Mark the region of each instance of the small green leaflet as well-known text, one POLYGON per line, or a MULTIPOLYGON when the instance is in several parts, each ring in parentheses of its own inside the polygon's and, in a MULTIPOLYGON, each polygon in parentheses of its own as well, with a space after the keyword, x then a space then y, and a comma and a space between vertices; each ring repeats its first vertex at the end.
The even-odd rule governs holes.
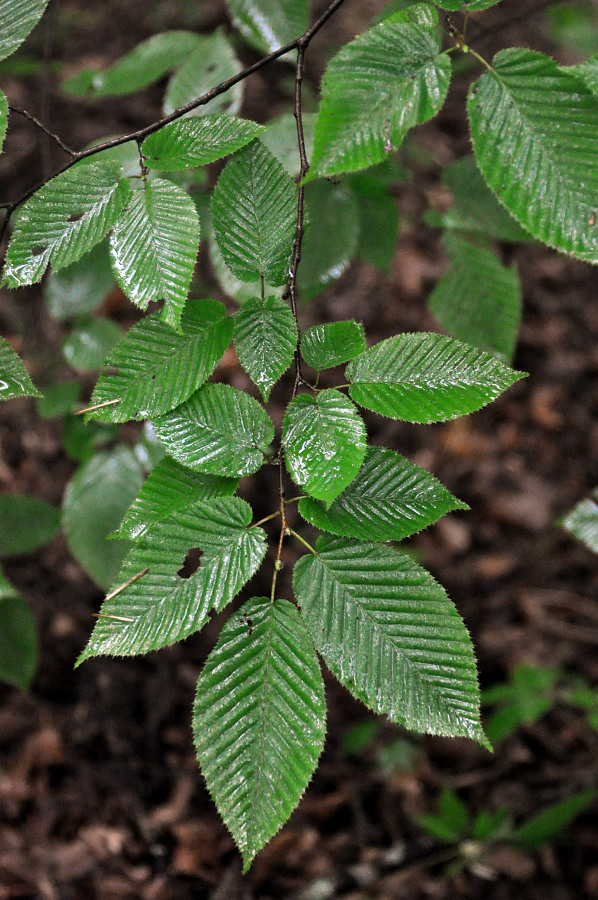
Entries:
POLYGON ((309 0, 278 0, 274 3, 269 0, 227 0, 227 4, 233 24, 251 45, 260 52, 270 53, 298 38, 308 29, 309 0))
POLYGON ((79 320, 64 340, 62 350, 64 358, 70 366, 81 371, 92 371, 100 368, 111 348, 118 342, 122 335, 120 327, 110 319, 87 317, 79 320))
POLYGON ((60 520, 59 510, 36 497, 6 493, 0 496, 0 557, 26 553, 37 549, 50 541, 57 530, 60 520))
POLYGON ((593 552, 598 553, 598 489, 594 489, 591 496, 579 502, 562 520, 561 524, 566 530, 580 541, 593 552))
POLYGON ((307 394, 298 394, 288 405, 284 420, 282 441, 287 469, 296 483, 304 487, 311 496, 330 504, 353 479, 361 467, 366 451, 366 430, 363 422, 352 402, 337 390, 329 389, 319 393, 315 399, 307 394))
POLYGON ((510 842, 530 852, 538 850, 555 837, 565 828, 584 810, 593 802, 597 795, 596 789, 592 788, 581 793, 570 795, 564 800, 547 808, 532 818, 526 821, 512 832, 509 837, 510 842))
POLYGON ((303 334, 301 344, 301 353, 306 363, 318 371, 336 366, 352 360, 366 350, 366 343, 364 330, 362 325, 354 320, 341 321, 313 326, 303 334))
POLYGON ((350 363, 346 370, 346 376, 351 383, 349 393, 354 401, 368 409, 396 419, 425 424, 456 418, 476 410, 490 402, 525 374, 511 369, 489 354, 450 338, 432 333, 410 333, 392 337, 379 343, 350 363))
POLYGON ((128 554, 119 573, 116 586, 104 601, 95 629, 77 664, 94 655, 137 655, 174 643, 200 630, 207 620, 210 610, 220 611, 231 601, 260 566, 266 551, 265 534, 261 528, 246 528, 251 519, 251 508, 239 498, 228 497, 196 502, 193 507, 175 513, 153 528, 151 541, 139 540, 128 554), (199 567, 187 578, 179 574, 189 549, 197 547, 202 553, 199 567), (115 590, 136 577, 140 576, 117 594, 115 590))
POLYGON ((274 430, 268 415, 260 404, 246 393, 224 384, 206 384, 172 412, 153 421, 156 435, 163 444, 168 454, 187 467, 208 473, 229 476, 244 476, 256 471, 265 463, 265 455, 274 436, 274 430))
POLYGON ((442 587, 423 569, 406 556, 387 546, 324 536, 317 540, 316 555, 303 556, 294 568, 294 589, 317 649, 334 675, 359 699, 371 709, 415 731, 450 736, 467 736, 488 747, 480 722, 478 686, 473 648, 463 621, 442 587))
POLYGON ((88 94, 99 97, 124 95, 134 93, 159 80, 169 71, 181 64, 198 45, 201 39, 198 35, 188 31, 177 30, 164 32, 155 35, 143 41, 105 70, 101 71, 86 69, 62 84, 62 91, 77 96, 88 94))
POLYGON ((196 502, 234 494, 238 485, 238 479, 222 477, 195 472, 166 457, 156 464, 148 476, 139 494, 127 511, 119 529, 119 535, 135 540, 146 536, 150 537, 154 526, 176 512, 193 506, 196 502))
POLYGON ((449 85, 451 66, 448 56, 442 54, 438 26, 438 15, 433 7, 419 3, 391 16, 344 47, 330 62, 322 83, 322 99, 316 127, 314 151, 311 168, 306 180, 321 176, 355 171, 375 165, 400 146, 408 130, 434 116, 442 107, 449 85))
MULTIPOLYGON (((209 92, 217 85, 236 76, 243 69, 223 31, 219 29, 208 36, 201 35, 196 49, 188 55, 185 62, 172 77, 165 93, 163 110, 166 115, 209 92)), ((243 83, 238 83, 227 91, 195 109, 187 115, 224 114, 233 115, 238 113, 241 104, 243 92, 243 83)))
POLYGON ((303 498, 299 504, 299 513, 315 527, 334 534, 364 540, 399 541, 432 524, 451 510, 468 509, 467 505, 458 500, 432 475, 391 450, 378 447, 369 447, 363 465, 355 478, 327 510, 324 504, 311 498, 303 498))
POLYGON ((147 316, 131 329, 106 359, 106 370, 101 374, 91 400, 91 406, 117 400, 115 404, 93 411, 89 416, 106 421, 119 422, 162 415, 186 400, 212 373, 230 342, 233 330, 233 320, 226 315, 226 309, 219 301, 207 300, 190 300, 184 308, 180 323, 181 333, 176 333, 161 321, 161 314, 157 312, 147 316), (113 368, 117 370, 116 374, 110 373, 113 368))
POLYGON ((448 233, 445 238, 445 244, 451 260, 451 266, 446 274, 438 282, 428 300, 429 307, 443 327, 453 336, 494 355, 505 363, 511 363, 514 354, 518 333, 521 314, 521 287, 517 267, 505 267, 491 250, 479 246, 456 234, 448 233))
POLYGON ((264 131, 265 127, 251 121, 228 116, 218 116, 212 115, 184 119, 173 122, 146 138, 141 148, 145 163, 148 167, 165 171, 174 171, 208 164, 240 149, 264 131))
POLYGON ((25 39, 42 16, 49 0, 0 0, 0 61, 12 54, 25 39))
POLYGON ((25 690, 29 687, 34 676, 37 663, 37 641, 35 623, 29 609, 17 590, 8 580, 0 568, 0 680, 25 690))
POLYGON ((9 287, 16 288, 40 281, 49 263, 57 270, 78 260, 100 241, 117 220, 131 194, 129 183, 121 177, 121 167, 117 162, 96 162, 76 166, 55 177, 34 194, 20 209, 7 251, 3 281, 9 287))
POLYGON ((539 241, 587 262, 598 263, 598 170, 587 148, 593 145, 598 128, 598 102, 591 90, 581 81, 549 57, 527 49, 510 48, 497 54, 492 71, 486 73, 471 86, 467 105, 474 151, 483 176, 502 204, 539 241))
POLYGON ((111 261, 116 278, 124 293, 140 308, 145 309, 151 301, 164 299, 162 319, 174 328, 178 328, 181 314, 188 292, 198 248, 200 232, 199 218, 193 201, 182 189, 165 179, 146 180, 142 189, 134 192, 130 204, 115 225, 110 240, 111 261))
POLYGON ((285 822, 299 801, 314 771, 324 743, 326 713, 323 682, 317 657, 303 619, 298 610, 286 600, 273 601, 263 597, 250 599, 227 623, 199 678, 193 716, 193 728, 198 759, 209 790, 244 859, 244 871, 248 869, 255 855, 285 822))
POLYGON ((272 387, 292 363, 297 343, 297 327, 291 310, 287 302, 276 296, 269 296, 263 299, 256 297, 248 299, 236 314, 234 336, 235 347, 241 364, 258 387, 263 398, 267 401, 272 387))
POLYGON ((0 400, 5 400, 29 396, 40 397, 39 393, 33 384, 22 361, 5 339, 0 336, 0 400))
POLYGON ((355 254, 359 235, 358 207, 351 186, 347 183, 336 184, 323 180, 305 186, 305 205, 307 226, 302 246, 301 264, 298 270, 298 284, 301 297, 305 300, 310 299, 320 293, 332 282, 339 278, 349 266, 355 254))
POLYGON ((262 277, 271 285, 282 285, 288 280, 296 222, 297 188, 293 180, 278 161, 260 141, 256 140, 235 154, 223 170, 213 194, 211 206, 212 221, 216 238, 225 263, 241 281, 256 282, 262 277))
POLYGON ((56 272, 51 272, 43 286, 45 302, 49 313, 52 317, 62 320, 92 312, 103 302, 115 284, 108 251, 108 240, 101 242, 76 262, 56 272))
POLYGON ((0 153, 2 149, 8 123, 8 102, 4 93, 0 90, 0 153))

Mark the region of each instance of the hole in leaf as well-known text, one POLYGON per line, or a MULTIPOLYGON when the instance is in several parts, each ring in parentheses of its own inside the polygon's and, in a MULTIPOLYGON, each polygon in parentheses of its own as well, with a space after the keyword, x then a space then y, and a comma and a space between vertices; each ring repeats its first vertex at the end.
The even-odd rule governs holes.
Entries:
POLYGON ((199 569, 201 564, 202 550, 198 547, 196 548, 191 548, 188 552, 183 563, 182 567, 178 570, 177 575, 183 579, 188 579, 194 575, 199 569))
POLYGON ((49 247, 45 246, 36 245, 31 248, 31 254, 34 256, 40 256, 44 253, 45 253, 48 248, 49 247))
POLYGON ((78 221, 83 218, 84 213, 70 213, 67 220, 69 223, 73 223, 78 221))

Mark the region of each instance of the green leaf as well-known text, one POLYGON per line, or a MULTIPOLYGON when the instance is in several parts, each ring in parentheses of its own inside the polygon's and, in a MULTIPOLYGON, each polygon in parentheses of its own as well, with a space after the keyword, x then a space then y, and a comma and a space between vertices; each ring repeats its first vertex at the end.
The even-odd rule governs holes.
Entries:
POLYGON ((76 663, 96 655, 137 655, 174 643, 200 630, 207 620, 210 610, 220 611, 229 603, 258 569, 266 552, 265 535, 261 528, 246 528, 251 518, 251 508, 239 498, 227 497, 197 503, 191 508, 177 512, 152 528, 151 540, 137 542, 127 556, 117 579, 118 588, 148 568, 146 573, 114 596, 106 598, 90 641, 76 663), (180 573, 190 548, 201 550, 200 566, 187 577, 180 573))
MULTIPOLYGON (((236 76, 243 68, 225 34, 220 29, 207 36, 201 35, 196 49, 188 55, 185 62, 170 80, 164 97, 164 113, 168 114, 211 91, 215 86, 236 76)), ((238 83, 222 94, 214 98, 206 104, 197 108, 186 115, 225 114, 233 115, 238 113, 241 105, 244 84, 238 83)))
POLYGON ((531 50, 512 48, 497 53, 492 71, 485 74, 470 87, 468 107, 474 151, 483 176, 498 198, 526 230, 542 242, 583 260, 598 263, 598 173, 593 156, 587 152, 598 128, 598 104, 594 95, 579 79, 568 73, 551 58, 531 50))
POLYGON ((417 4, 392 16, 366 32, 344 47, 330 62, 322 83, 322 100, 316 126, 314 152, 308 180, 321 175, 329 175, 360 170, 382 161, 391 152, 399 147, 409 129, 433 117, 443 105, 450 79, 450 59, 441 52, 437 12, 427 4, 417 4))
POLYGON ((287 302, 276 296, 270 296, 263 299, 255 297, 246 301, 236 315, 234 336, 235 346, 241 364, 258 387, 263 398, 267 401, 272 387, 292 363, 297 342, 297 327, 291 310, 287 302))
POLYGON ((354 401, 368 409, 396 419, 419 423, 428 423, 447 420, 472 412, 492 401, 525 374, 511 369, 489 354, 447 337, 430 333, 413 333, 395 336, 379 343, 349 364, 345 374, 352 384, 349 392, 354 401))
POLYGON ((211 206, 212 219, 215 235, 225 263, 237 277, 244 281, 257 282, 262 276, 269 284, 282 285, 288 280, 296 223, 297 187, 280 163, 260 141, 256 140, 235 154, 223 170, 213 194, 211 206))
POLYGON ((81 371, 92 371, 100 368, 105 358, 113 346, 121 338, 122 334, 120 327, 111 320, 104 318, 86 318, 78 321, 71 331, 64 340, 62 350, 65 359, 72 367, 81 371))
POLYGON ((270 53, 298 38, 308 29, 309 0, 278 0, 274 3, 269 0, 227 0, 227 4, 233 24, 250 44, 260 52, 270 53))
POLYGON ((315 527, 337 535, 365 540, 386 541, 399 541, 434 523, 446 513, 456 509, 468 509, 467 505, 458 500, 432 475, 391 450, 378 447, 369 447, 363 465, 355 478, 327 510, 322 503, 310 498, 303 498, 299 504, 299 513, 315 527))
POLYGON ((35 673, 38 655, 35 622, 26 604, 17 591, 0 570, 0 680, 25 690, 29 687, 35 673))
POLYGON ((364 330, 362 325, 354 320, 345 320, 311 327, 302 335, 301 348, 301 353, 306 363, 317 370, 329 368, 348 362, 366 350, 366 343, 364 330))
POLYGON ((101 374, 91 400, 92 405, 117 400, 121 402, 95 411, 89 415, 104 421, 120 422, 162 415, 186 400, 212 373, 231 340, 234 321, 226 315, 226 309, 220 302, 212 300, 191 300, 186 304, 181 317, 181 333, 177 334, 167 325, 163 323, 159 311, 147 316, 131 329, 106 359, 106 370, 101 374), (113 368, 117 370, 115 375, 110 372, 113 368))
POLYGON ((287 469, 296 483, 303 486, 313 496, 329 505, 354 478, 361 467, 366 451, 366 430, 363 422, 352 402, 337 390, 329 389, 320 392, 315 399, 307 394, 301 394, 292 399, 287 408, 284 420, 282 441, 287 469))
POLYGON ((453 336, 493 355, 506 363, 510 363, 514 354, 518 333, 521 314, 521 288, 517 268, 503 266, 492 251, 473 244, 461 236, 448 234, 444 240, 451 260, 451 266, 446 274, 440 279, 429 298, 428 303, 430 309, 444 328, 453 336))
POLYGON ((439 6, 447 10, 454 11, 460 10, 475 11, 484 10, 498 4, 502 0, 434 0, 437 6, 439 6))
POLYGON ((154 526, 178 511, 194 506, 196 502, 234 494, 238 485, 238 479, 217 476, 194 472, 169 458, 163 458, 153 469, 148 476, 140 492, 128 510, 120 526, 119 533, 124 537, 136 540, 149 535, 154 526))
POLYGON ((0 498, 0 556, 18 555, 35 550, 47 543, 52 539, 58 527, 60 519, 59 510, 36 497, 12 494, 2 494, 0 498))
POLYGON ((593 491, 591 496, 579 502, 563 519, 561 523, 562 527, 579 540, 593 552, 598 553, 598 488, 593 491))
POLYGON ((217 116, 213 115, 175 121, 146 138, 141 149, 148 167, 166 171, 172 171, 208 164, 240 149, 265 130, 264 126, 251 121, 240 119, 230 116, 217 116))
POLYGON ((74 167, 55 177, 35 193, 20 209, 6 255, 3 283, 14 288, 40 281, 49 262, 56 270, 77 261, 100 241, 117 220, 131 193, 131 189, 127 181, 121 179, 121 167, 117 162, 96 162, 74 167))
POLYGON ((143 480, 142 467, 133 452, 122 444, 113 450, 99 452, 80 467, 68 485, 64 496, 62 522, 70 551, 90 577, 102 588, 107 589, 113 581, 130 546, 128 541, 106 540, 107 536, 117 528, 125 512, 139 491, 143 480))
POLYGON ((103 71, 87 69, 62 83, 62 90, 70 94, 78 96, 90 93, 98 97, 124 95, 134 93, 159 80, 169 71, 183 63, 188 56, 197 48, 201 40, 200 36, 188 31, 179 30, 162 32, 143 41, 103 71))
POLYGON ((587 88, 598 98, 598 53, 589 59, 576 65, 567 67, 562 67, 565 73, 574 75, 582 80, 587 88))
POLYGON ((114 285, 114 276, 111 268, 107 242, 102 241, 76 262, 56 272, 51 272, 44 285, 44 295, 47 309, 52 317, 62 320, 92 312, 105 300, 114 285))
POLYGON ((248 869, 255 855, 278 830, 298 803, 312 775, 323 748, 326 720, 324 685, 315 651, 299 611, 286 600, 271 601, 262 597, 251 599, 228 621, 199 678, 193 716, 193 726, 198 759, 209 790, 244 859, 244 870, 248 869))
POLYGON ((332 282, 339 278, 349 266, 356 250, 359 234, 358 207, 349 183, 336 184, 326 181, 320 181, 305 187, 305 203, 307 226, 302 247, 301 265, 298 270, 298 286, 303 300, 309 299, 320 293, 332 282))
MULTIPOLYGON (((212 229, 209 240, 209 252, 211 265, 218 284, 224 293, 235 300, 237 304, 241 305, 249 299, 261 294, 262 284, 259 279, 254 282, 245 282, 236 278, 225 263, 212 229)), ((280 295, 283 291, 282 287, 277 287, 264 283, 263 288, 265 296, 280 295)))
POLYGON ((151 301, 163 299, 165 303, 162 313, 163 320, 174 328, 178 328, 180 317, 188 293, 197 254, 200 232, 199 218, 193 201, 182 189, 166 180, 155 179, 144 183, 144 188, 134 193, 130 204, 113 229, 110 242, 112 266, 119 285, 132 302, 144 310, 151 301))
POLYGON ((95 454, 98 449, 112 442, 117 438, 118 426, 96 423, 87 423, 79 416, 75 414, 65 416, 62 427, 61 438, 63 448, 68 457, 80 463, 85 463, 95 454))
POLYGON ((396 201, 384 183, 372 173, 368 172, 364 174, 355 174, 350 177, 349 182, 358 205, 359 238, 355 254, 361 259, 373 265, 385 273, 389 273, 398 238, 399 219, 396 201))
MULTIPOLYGON (((301 166, 298 146, 297 125, 293 112, 287 112, 269 121, 266 129, 260 139, 281 163, 287 172, 294 177, 299 175, 301 166)), ((313 151, 315 124, 317 117, 315 113, 303 112, 302 118, 305 146, 307 158, 310 159, 313 151)))
POLYGON ((26 38, 42 16, 49 0, 0 0, 0 20, 2 24, 0 30, 0 61, 13 53, 26 38))
POLYGON ((29 376, 22 361, 5 339, 0 336, 0 399, 5 400, 29 396, 40 396, 29 376))
POLYGON ((535 851, 558 836, 560 832, 573 822, 575 818, 591 804, 598 794, 596 790, 592 788, 581 793, 570 796, 563 801, 547 808, 536 816, 528 820, 511 833, 508 841, 529 851, 535 851))
POLYGON ((0 153, 2 150, 3 144, 8 124, 8 102, 6 97, 2 91, 0 91, 0 153))
POLYGON ((153 421, 156 435, 166 448, 166 452, 184 465, 202 472, 228 476, 243 476, 255 472, 264 464, 266 452, 274 436, 274 430, 267 414, 261 405, 246 393, 224 384, 206 384, 172 412, 153 421))
POLYGON ((41 417, 49 419, 59 417, 75 411, 76 405, 81 393, 81 384, 79 380, 66 380, 45 386, 43 392, 43 396, 40 396, 36 402, 37 412, 41 417))
POLYGON ((415 731, 451 736, 467 736, 488 746, 479 721, 479 695, 473 649, 464 623, 446 593, 427 572, 406 556, 387 546, 325 536, 318 539, 316 555, 302 557, 295 567, 294 580, 295 593, 306 618, 316 647, 335 676, 366 706, 415 731))

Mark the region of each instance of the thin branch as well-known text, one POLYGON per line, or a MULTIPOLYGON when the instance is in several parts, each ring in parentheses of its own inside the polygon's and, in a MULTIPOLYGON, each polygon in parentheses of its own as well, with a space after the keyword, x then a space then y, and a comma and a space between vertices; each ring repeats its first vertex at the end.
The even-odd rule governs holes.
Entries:
POLYGON ((13 105, 9 105, 9 110, 14 113, 19 114, 23 116, 39 128, 44 134, 52 139, 59 147, 73 158, 77 157, 77 151, 75 151, 66 145, 57 134, 48 129, 39 119, 25 109, 13 105))

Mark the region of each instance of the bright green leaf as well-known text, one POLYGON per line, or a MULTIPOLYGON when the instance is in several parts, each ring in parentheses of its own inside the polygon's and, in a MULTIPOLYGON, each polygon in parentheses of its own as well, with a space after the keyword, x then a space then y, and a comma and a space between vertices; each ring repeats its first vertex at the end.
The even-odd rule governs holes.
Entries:
POLYGON ((598 263, 598 169, 595 165, 593 149, 598 131, 598 104, 594 95, 584 84, 549 57, 527 49, 509 48, 498 53, 494 60, 494 68, 475 82, 470 89, 468 107, 474 151, 484 178, 506 208, 536 239, 571 255, 589 262, 598 263))
POLYGON ((55 318, 62 320, 92 312, 104 301, 114 285, 114 275, 111 268, 107 242, 102 241, 76 262, 56 272, 51 272, 44 284, 44 295, 48 312, 55 318))
POLYGON ((119 587, 146 569, 146 573, 117 594, 105 600, 93 633, 77 664, 93 655, 137 655, 174 643, 200 630, 207 620, 210 610, 220 611, 229 603, 258 569, 266 552, 265 535, 261 528, 246 528, 251 518, 251 508, 239 498, 227 497, 198 502, 192 507, 178 512, 153 527, 151 540, 137 542, 127 556, 116 581, 119 587), (189 550, 198 546, 201 552, 200 565, 188 577, 181 572, 189 550))
POLYGON ((366 433, 364 423, 352 402, 337 390, 329 389, 319 393, 315 399, 307 394, 300 394, 291 400, 285 414, 282 440, 287 468, 293 479, 315 498, 330 504, 353 479, 361 467, 366 451, 366 433))
POLYGON ((563 71, 568 74, 572 74, 581 79, 589 90, 596 96, 598 96, 598 53, 589 59, 576 65, 568 67, 563 67, 563 71))
POLYGON ((159 311, 146 317, 131 329, 106 359, 106 370, 101 374, 91 400, 93 405, 116 400, 121 402, 94 411, 90 416, 106 421, 119 422, 162 415, 189 398, 214 370, 232 338, 233 320, 226 315, 226 309, 220 302, 211 300, 190 300, 185 307, 180 321, 181 333, 176 333, 162 321, 159 311), (115 367, 116 375, 110 372, 115 367))
POLYGON ((467 736, 488 746, 479 719, 479 697, 474 653, 465 625, 445 592, 427 572, 406 556, 387 546, 325 536, 318 539, 315 556, 303 556, 295 566, 294 581, 295 593, 306 618, 316 647, 333 673, 353 694, 370 708, 415 731, 451 736, 467 736))
POLYGON ((231 116, 218 116, 212 115, 175 121, 146 138, 141 147, 146 166, 164 171, 172 171, 208 164, 240 149, 264 131, 264 127, 256 123, 231 116))
MULTIPOLYGON (((168 114, 211 91, 214 86, 234 77, 241 71, 242 67, 228 39, 220 29, 209 35, 200 35, 197 48, 187 56, 186 60, 170 80, 164 98, 164 113, 168 114)), ((227 91, 189 113, 188 115, 223 114, 233 115, 238 113, 242 101, 243 87, 242 83, 238 83, 227 91)))
MULTIPOLYGON (((218 284, 222 291, 231 298, 235 300, 237 304, 241 305, 249 299, 262 294, 262 285, 259 279, 253 282, 246 282, 236 278, 226 264, 212 230, 209 239, 209 252, 211 265, 218 284)), ((282 287, 275 287, 265 282, 263 288, 265 296, 278 295, 282 294, 282 287)))
POLYGON ((366 350, 366 343, 364 330, 362 325, 354 320, 347 320, 313 326, 303 334, 301 344, 301 353, 306 363, 317 370, 329 368, 348 362, 366 350))
POLYGON ((144 183, 144 188, 134 193, 130 204, 113 229, 110 244, 112 264, 119 285, 132 302, 144 310, 152 300, 165 300, 162 314, 163 321, 177 329, 188 292, 197 254, 200 232, 199 220, 195 206, 189 196, 180 188, 166 180, 155 179, 144 183))
POLYGON ((272 387, 292 363, 297 342, 297 327, 291 310, 287 302, 276 296, 269 296, 263 300, 258 297, 248 299, 243 305, 236 315, 234 336, 235 346, 241 364, 258 387, 264 400, 268 399, 272 387))
POLYGON ((0 400, 6 400, 20 397, 33 396, 40 397, 39 393, 33 384, 22 361, 5 339, 0 336, 0 400))
POLYGON ((0 557, 26 553, 37 549, 50 541, 59 525, 60 517, 59 510, 47 503, 35 497, 7 493, 0 496, 0 557))
POLYGON ((35 673, 37 662, 37 641, 35 623, 28 607, 17 591, 0 570, 0 680, 25 690, 29 687, 35 673))
POLYGON ((122 334, 120 327, 111 320, 104 318, 87 318, 78 321, 71 331, 64 340, 62 350, 65 359, 72 367, 81 371, 92 371, 100 368, 106 356, 117 341, 121 338, 122 334))
POLYGON ((13 53, 26 38, 42 16, 49 0, 0 0, 0 61, 13 53))
POLYGON ((596 797, 598 792, 593 788, 580 793, 571 795, 561 802, 548 807, 536 816, 526 821, 509 835, 509 842, 521 847, 529 851, 535 851, 558 836, 560 832, 573 822, 593 801, 596 797))
POLYGON ((297 187, 280 163, 260 141, 256 140, 235 154, 223 170, 213 194, 211 209, 214 232, 225 263, 237 277, 244 281, 256 282, 262 277, 270 284, 281 285, 288 281, 296 224, 297 187))
POLYGON ((593 552, 598 553, 598 489, 594 489, 591 496, 579 502, 563 519, 561 524, 566 530, 580 541, 593 552))
POLYGON ((271 601, 263 597, 251 599, 228 621, 199 678, 193 718, 193 726, 198 759, 210 792, 243 857, 246 871, 256 854, 284 823, 298 803, 312 775, 323 748, 326 716, 324 685, 311 639, 299 611, 286 600, 271 601))
POLYGON ((224 384, 206 384, 197 391, 184 403, 168 414, 154 420, 156 435, 165 447, 168 454, 187 467, 211 474, 230 476, 244 476, 256 471, 264 464, 266 452, 274 436, 274 430, 267 414, 261 405, 246 393, 224 384))
POLYGON ((336 184, 324 180, 305 186, 305 203, 307 227, 303 241, 301 263, 298 270, 298 285, 303 301, 312 298, 321 292, 332 282, 339 278, 348 267, 355 253, 359 235, 358 207, 349 183, 336 184))
POLYGON ((6 255, 4 282, 14 288, 40 281, 49 263, 57 270, 78 260, 100 241, 117 220, 131 193, 129 183, 121 178, 121 166, 114 162, 95 162, 76 166, 53 178, 20 207, 6 255))
POLYGON ((524 374, 511 369, 489 354, 447 337, 430 333, 411 333, 396 336, 382 341, 350 363, 346 371, 346 376, 352 384, 349 392, 354 401, 368 409, 396 419, 419 423, 429 423, 451 419, 477 410, 497 397, 524 374))
POLYGON ((330 62, 322 83, 322 100, 316 126, 314 152, 309 178, 355 171, 375 165, 400 146, 408 130, 434 116, 443 105, 450 79, 450 59, 441 53, 437 14, 432 6, 417 4, 391 16, 369 30, 344 47, 330 62))
POLYGON ((308 0, 247 0, 227 0, 227 5, 234 25, 248 42, 260 52, 270 53, 298 38, 306 31, 308 23, 309 5, 308 0))
POLYGON ((307 497, 299 502, 299 512, 308 521, 319 529, 343 536, 364 540, 399 541, 434 523, 446 513, 456 509, 467 509, 466 505, 453 496, 443 485, 428 472, 391 450, 378 447, 369 447, 360 472, 328 509, 320 502, 307 497))

